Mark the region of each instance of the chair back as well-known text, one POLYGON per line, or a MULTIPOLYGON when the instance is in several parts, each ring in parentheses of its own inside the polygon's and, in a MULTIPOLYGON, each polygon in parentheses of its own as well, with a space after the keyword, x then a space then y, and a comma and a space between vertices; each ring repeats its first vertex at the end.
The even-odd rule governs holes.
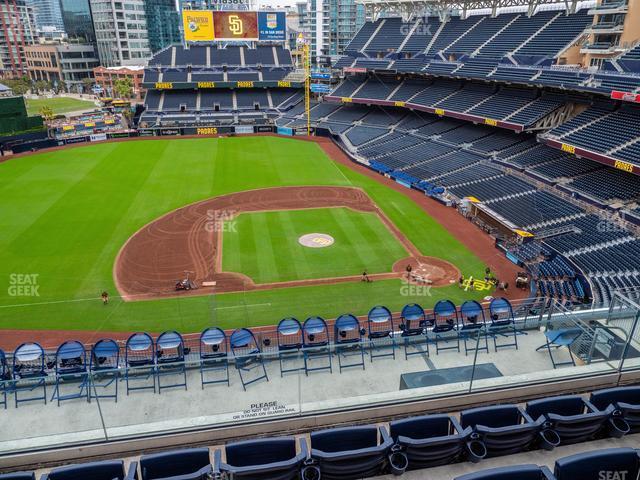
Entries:
POLYGON ((427 468, 454 463, 461 458, 465 449, 467 437, 455 419, 447 415, 424 415, 390 422, 390 434, 395 444, 401 447, 407 457, 409 470, 427 468))
POLYGON ((6 356, 3 350, 1 348, 0 350, 0 382, 10 380, 11 378, 11 373, 10 368, 7 362, 6 356))
POLYGON ((460 415, 460 422, 463 428, 471 428, 479 437, 487 451, 487 456, 491 457, 514 454, 526 450, 536 441, 541 428, 541 424, 533 421, 516 405, 500 405, 496 406, 482 407, 462 411, 460 415))
POLYGON ((140 332, 142 333, 134 333, 127 339, 125 347, 125 362, 127 367, 141 367, 154 365, 156 356, 155 358, 154 342, 151 336, 147 333, 140 332))
POLYGON ((369 338, 384 338, 392 335, 394 330, 393 318, 389 309, 384 306, 375 306, 369 312, 367 320, 368 332, 369 338))
POLYGON ((576 479, 585 480, 618 479, 634 479, 638 477, 640 464, 637 450, 630 448, 609 448, 576 454, 558 459, 555 464, 554 474, 557 480, 572 480, 576 479))
POLYGON ((296 350, 301 348, 303 343, 303 338, 302 327, 299 321, 296 318, 290 317, 281 320, 277 326, 278 350, 296 350))
POLYGON ((272 438, 242 441, 229 444, 225 446, 226 458, 226 464, 237 467, 246 467, 266 465, 290 460, 296 457, 296 442, 294 437, 281 437, 277 438, 272 438))
POLYGON ((23 343, 15 349, 13 356, 13 365, 12 367, 14 379, 46 377, 45 353, 43 348, 37 343, 23 343))
POLYGON ((204 360, 208 359, 226 357, 228 352, 227 345, 227 337, 225 333, 221 328, 215 327, 205 329, 201 334, 199 342, 199 351, 200 359, 204 360))
POLYGON ((81 479, 102 480, 124 480, 126 474, 123 460, 109 460, 83 464, 73 465, 57 468, 51 471, 43 480, 77 480, 81 479))
POLYGON ((156 355, 158 363, 175 363, 184 362, 185 358, 185 350, 183 337, 177 331, 168 331, 161 334, 156 341, 156 355))
POLYGON ((423 333, 424 329, 424 323, 426 320, 425 313, 422 307, 417 304, 406 304, 401 311, 401 318, 403 335, 418 335, 423 333))
POLYGON ((111 339, 101 339, 92 346, 90 358, 90 371, 94 372, 104 370, 114 370, 119 367, 120 355, 120 349, 117 343, 111 339))
MULTIPOLYGON (((209 448, 192 448, 147 455, 142 456, 140 460, 140 469, 142 476, 142 480, 149 480, 178 477, 184 475, 194 474, 203 468, 211 464, 209 448)), ((196 478, 207 478, 199 476, 196 478)))
POLYGON ((62 375, 86 372, 87 370, 87 359, 84 345, 78 341, 67 341, 58 347, 55 360, 55 365, 56 375, 62 375))
POLYGON ((478 329, 484 327, 486 321, 483 308, 480 303, 474 300, 468 300, 463 303, 460 308, 460 320, 462 329, 469 330, 478 329))
POLYGON ((495 326, 499 326, 512 324, 515 321, 511 304, 506 298, 501 297, 499 298, 494 298, 489 305, 489 309, 491 320, 491 324, 495 326))
POLYGON ((441 300, 436 303, 433 310, 434 320, 433 332, 447 332, 455 330, 458 326, 459 321, 457 309, 454 303, 449 300, 441 300))
POLYGON ((303 324, 303 347, 308 348, 319 347, 328 345, 330 340, 327 325, 324 319, 320 317, 308 317, 303 324))
POLYGON ((546 399, 535 400, 528 403, 526 409, 527 413, 533 417, 542 416, 550 423, 550 428, 554 430, 560 438, 561 444, 570 444, 589 440, 598 434, 610 417, 610 411, 601 412, 590 406, 581 396, 575 395, 567 395, 569 396, 554 397, 546 399))
POLYGON ((338 317, 334 325, 334 341, 336 344, 357 343, 362 341, 362 334, 359 321, 353 314, 344 314, 338 317))
POLYGON ((245 328, 237 329, 231 334, 230 341, 230 346, 234 357, 239 358, 259 354, 261 350, 253 332, 249 329, 245 328))

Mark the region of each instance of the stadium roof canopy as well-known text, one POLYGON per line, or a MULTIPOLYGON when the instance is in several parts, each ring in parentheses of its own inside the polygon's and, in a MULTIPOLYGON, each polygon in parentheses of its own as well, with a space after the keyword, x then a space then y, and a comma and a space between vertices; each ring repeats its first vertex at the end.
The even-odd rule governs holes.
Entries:
POLYGON ((554 4, 558 7, 563 6, 569 12, 575 12, 580 1, 576 0, 356 0, 356 3, 362 4, 372 16, 376 17, 382 12, 397 12, 408 18, 411 14, 421 14, 427 12, 444 16, 454 12, 459 12, 461 16, 466 17, 469 12, 476 10, 490 10, 495 15, 499 9, 517 7, 528 10, 529 14, 533 14, 539 6, 554 4))

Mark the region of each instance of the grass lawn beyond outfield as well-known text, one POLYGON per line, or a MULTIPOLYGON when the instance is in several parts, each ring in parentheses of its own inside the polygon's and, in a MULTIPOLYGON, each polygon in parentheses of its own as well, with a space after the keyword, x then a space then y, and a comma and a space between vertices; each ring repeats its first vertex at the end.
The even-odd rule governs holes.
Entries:
POLYGON ((96 107, 93 101, 89 101, 66 97, 55 97, 51 98, 45 98, 31 99, 25 98, 28 116, 38 115, 42 106, 48 106, 52 109, 54 114, 59 114, 84 110, 92 110, 96 107))
POLYGON ((370 273, 390 272, 394 262, 410 255, 374 213, 357 212, 347 208, 324 208, 318 209, 249 213, 242 213, 234 221, 227 223, 234 228, 227 228, 223 240, 223 270, 244 273, 258 283, 266 283, 318 278, 325 278, 358 275, 365 270, 370 273), (310 233, 323 233, 332 236, 335 244, 322 248, 311 248, 298 243, 299 237, 310 233))
POLYGON ((287 316, 323 315, 329 319, 343 313, 366 314, 373 305, 382 304, 396 310, 406 303, 417 302, 429 309, 440 298, 448 298, 458 304, 469 298, 482 299, 483 292, 466 293, 455 287, 434 288, 431 292, 408 290, 398 280, 380 281, 369 284, 359 282, 135 302, 124 302, 117 298, 112 274, 115 257, 126 240, 143 226, 162 215, 190 203, 234 192, 279 186, 331 185, 361 187, 423 254, 438 257, 457 265, 465 276, 483 277, 485 265, 452 235, 405 195, 329 159, 317 144, 289 138, 259 136, 253 137, 146 140, 98 144, 41 153, 0 163, 0 328, 101 330, 106 331, 146 330, 156 332, 171 329, 190 333, 215 324, 225 328, 241 326, 272 325, 287 316), (113 296, 109 306, 103 307, 98 295, 105 289, 113 296), (28 279, 38 288, 17 288, 28 279))

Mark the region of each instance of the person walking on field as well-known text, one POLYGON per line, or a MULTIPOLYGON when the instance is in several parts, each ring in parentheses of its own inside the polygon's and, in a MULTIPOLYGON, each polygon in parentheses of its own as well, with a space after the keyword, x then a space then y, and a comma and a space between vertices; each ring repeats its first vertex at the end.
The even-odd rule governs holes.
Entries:
POLYGON ((407 280, 410 280, 412 269, 412 268, 411 264, 407 264, 406 268, 407 276, 407 280))
POLYGON ((366 271, 365 270, 362 274, 362 278, 361 281, 364 282, 370 283, 371 281, 371 280, 368 276, 368 275, 366 271))
POLYGON ((109 296, 108 292, 104 291, 103 291, 101 295, 102 301, 103 301, 103 305, 107 305, 109 301, 109 296))

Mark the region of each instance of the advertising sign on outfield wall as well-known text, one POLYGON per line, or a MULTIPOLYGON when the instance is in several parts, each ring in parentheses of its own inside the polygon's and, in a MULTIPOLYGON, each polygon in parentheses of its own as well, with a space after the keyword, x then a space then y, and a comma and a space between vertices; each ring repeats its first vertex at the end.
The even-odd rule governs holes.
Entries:
POLYGON ((240 134, 250 134, 254 133, 254 129, 253 126, 235 126, 235 133, 240 134))
POLYGON ((90 135, 90 141, 92 142, 103 141, 107 140, 107 136, 105 133, 101 133, 99 134, 94 134, 90 135))
POLYGON ((260 11, 222 11, 200 10, 183 10, 183 26, 185 42, 238 41, 286 41, 286 12, 260 11))
POLYGON ((282 135, 287 135, 291 136, 294 135, 294 130, 290 128, 277 126, 277 134, 282 135))

